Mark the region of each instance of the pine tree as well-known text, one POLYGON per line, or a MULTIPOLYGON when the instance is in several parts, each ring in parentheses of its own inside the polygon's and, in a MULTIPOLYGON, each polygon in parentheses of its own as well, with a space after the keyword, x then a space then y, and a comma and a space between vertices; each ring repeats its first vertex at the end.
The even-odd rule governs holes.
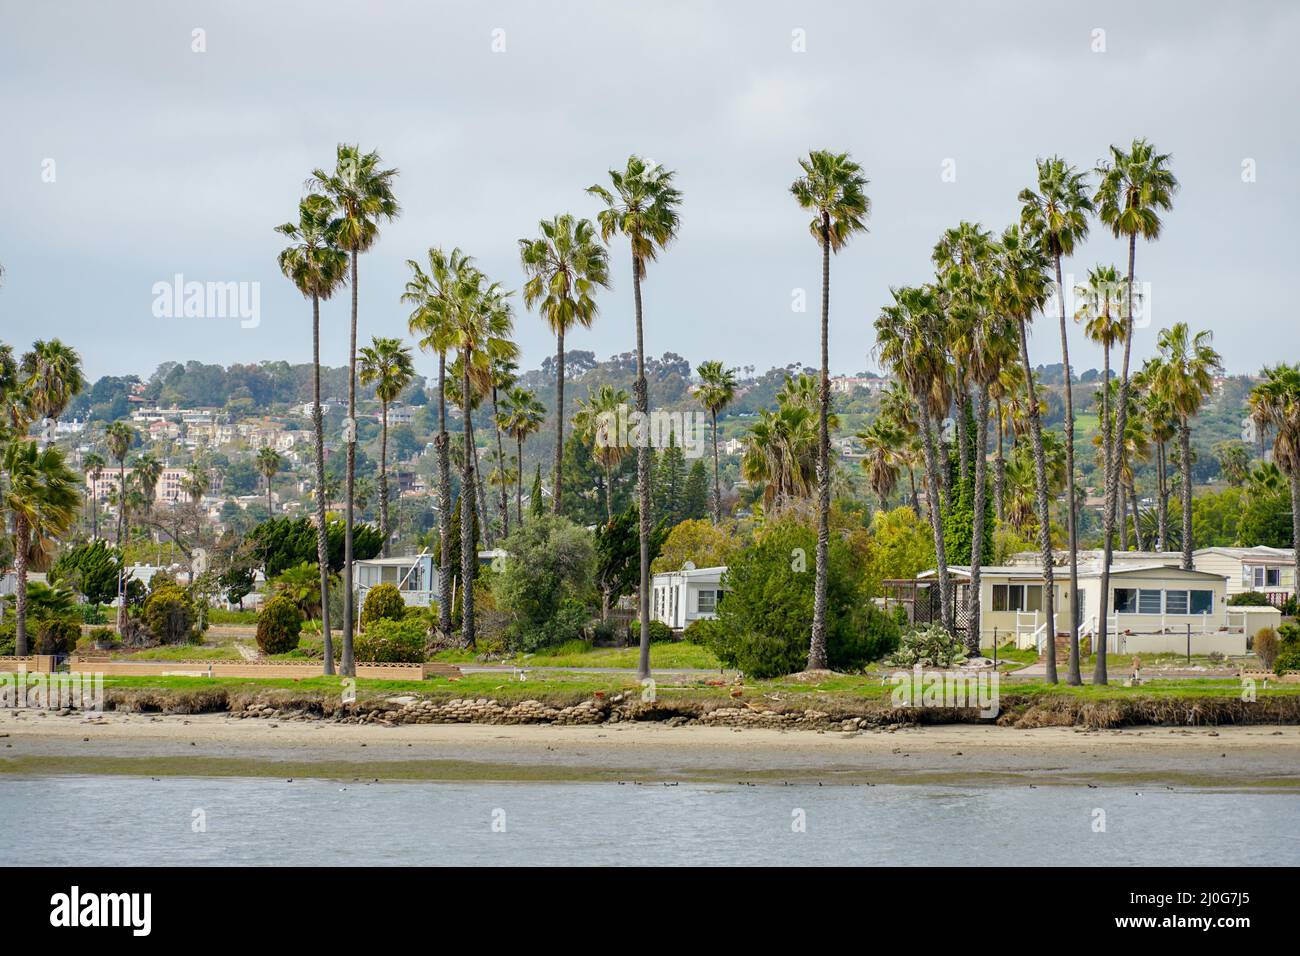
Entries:
POLYGON ((530 517, 539 518, 545 514, 543 499, 540 464, 540 461, 536 467, 535 475, 530 492, 530 517))
POLYGON ((658 456, 655 472, 653 511, 658 518, 664 520, 670 528, 682 520, 684 512, 684 497, 686 478, 686 470, 684 452, 676 442, 675 433, 670 431, 669 445, 658 456))
POLYGON ((698 520, 708 517, 710 496, 709 479, 703 459, 696 459, 686 478, 683 499, 683 520, 698 520))

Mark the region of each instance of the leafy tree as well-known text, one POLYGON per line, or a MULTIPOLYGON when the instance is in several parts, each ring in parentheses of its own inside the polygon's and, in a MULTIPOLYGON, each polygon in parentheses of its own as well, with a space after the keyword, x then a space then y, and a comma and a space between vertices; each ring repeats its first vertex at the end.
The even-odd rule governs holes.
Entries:
POLYGON ((865 564, 864 584, 871 593, 879 593, 883 581, 887 579, 908 579, 929 568, 934 567, 934 541, 922 518, 911 507, 901 506, 892 510, 877 512, 872 522, 865 564))
POLYGON ((652 570, 657 573, 680 570, 688 560, 699 568, 725 566, 741 544, 733 528, 715 525, 702 517, 685 520, 672 527, 667 534, 658 556, 653 561, 652 570))
MULTIPOLYGON (((639 580, 640 556, 639 516, 634 503, 609 521, 595 528, 595 577, 602 596, 602 620, 607 620, 609 608, 620 598, 635 591, 639 580)), ((660 554, 668 534, 662 519, 653 529, 648 543, 653 563, 660 554)))
POLYGON ((96 540, 66 550, 55 560, 48 573, 48 580, 53 584, 64 584, 78 591, 88 604, 107 604, 113 601, 117 593, 118 577, 121 572, 121 558, 119 552, 102 541, 96 540))
POLYGON ((591 586, 594 574, 595 556, 591 534, 561 516, 544 515, 526 523, 502 542, 507 553, 502 570, 493 578, 492 589, 498 608, 513 617, 505 636, 512 646, 529 651, 580 637, 586 613, 575 614, 573 610, 584 611, 593 596, 591 586))

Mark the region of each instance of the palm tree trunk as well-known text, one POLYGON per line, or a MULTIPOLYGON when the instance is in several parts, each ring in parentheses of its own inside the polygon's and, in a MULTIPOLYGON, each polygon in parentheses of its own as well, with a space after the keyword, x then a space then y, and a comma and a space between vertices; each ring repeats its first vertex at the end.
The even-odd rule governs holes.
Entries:
POLYGON ((468 423, 467 429, 471 443, 469 450, 473 479, 473 490, 472 497, 476 500, 479 519, 480 533, 483 537, 485 546, 490 549, 495 546, 495 537, 489 521, 489 517, 487 509, 485 484, 478 461, 477 448, 473 430, 472 417, 467 414, 466 419, 468 423))
POLYGON ((1300 470, 1293 470, 1289 475, 1289 485, 1292 510, 1292 522, 1294 565, 1293 593, 1300 598, 1300 470))
POLYGON ((718 443, 717 428, 717 411, 711 409, 713 455, 714 473, 714 525, 720 524, 721 519, 721 510, 718 443))
POLYGON ((982 384, 977 395, 976 422, 977 430, 974 459, 974 506, 967 622, 967 650, 973 656, 979 655, 981 640, 980 596, 985 520, 987 465, 985 453, 989 420, 988 395, 988 384, 982 384))
POLYGON ((955 403, 957 412, 956 428, 958 445, 958 466, 960 483, 964 486, 970 474, 970 467, 968 443, 966 424, 966 413, 968 403, 964 388, 960 387, 960 383, 964 380, 964 374, 959 364, 957 370, 957 379, 959 386, 955 403))
MULTIPOLYGON (((1094 686, 1108 683, 1107 666, 1107 620, 1109 609, 1110 566, 1112 554, 1115 507, 1118 494, 1119 451, 1126 428, 1132 336, 1132 311, 1136 234, 1130 234, 1126 293, 1127 303, 1124 326, 1124 348, 1120 386, 1115 414, 1115 428, 1107 447, 1110 452, 1111 466, 1107 475, 1103 522, 1103 558, 1101 572, 1098 614, 1098 649, 1093 679, 1094 686)), ((1109 379, 1109 362, 1107 362, 1107 376, 1109 379)))
POLYGON ((1006 468, 1004 450, 1005 420, 1002 400, 998 399, 996 403, 997 407, 997 444, 995 464, 995 502, 996 516, 999 523, 1005 522, 1005 490, 1006 468))
POLYGON ((440 558, 438 573, 439 611, 439 630, 443 636, 451 635, 452 627, 451 588, 453 559, 450 554, 451 492, 449 453, 449 437, 446 427, 445 377, 446 364, 446 354, 439 351, 438 389, 438 431, 435 440, 439 478, 439 514, 440 558))
POLYGON ((324 675, 333 675, 335 671, 329 609, 329 564, 324 462, 323 416, 320 400, 321 396, 320 375, 320 309, 318 296, 313 296, 313 418, 315 449, 315 490, 317 526, 316 531, 318 565, 320 576, 321 609, 324 675))
MULTIPOLYGON (((650 574, 649 538, 651 530, 650 467, 648 441, 639 441, 637 448, 637 493, 639 512, 639 591, 638 595, 640 630, 638 677, 644 679, 650 676, 650 644, 649 640, 650 608, 649 600, 650 574)), ((645 372, 641 283, 642 264, 634 252, 632 264, 636 339, 637 373, 634 391, 637 409, 643 417, 648 415, 648 388, 645 372)))
POLYGON ((522 449, 523 441, 522 437, 517 436, 517 480, 516 497, 517 523, 520 528, 523 528, 522 505, 522 482, 523 466, 522 449))
MULTIPOLYGON (((1033 373, 1026 375, 1031 446, 1034 458, 1039 540, 1043 565, 1043 604, 1047 628, 1046 647, 1046 681, 1057 684, 1055 599, 1054 590, 1053 553, 1051 537, 1049 496, 1039 408, 1033 373)), ((1022 364, 1027 370, 1031 369, 1028 351, 1026 320, 1022 315, 1018 321, 1022 364)))
POLYGON ((92 540, 98 540, 97 502, 97 480, 92 480, 91 505, 92 503, 92 540))
POLYGON ((553 499, 553 514, 560 515, 562 506, 562 464, 564 437, 564 329, 561 323, 557 329, 557 349, 556 356, 557 370, 556 439, 553 484, 554 488, 553 499))
POLYGON ((498 390, 495 383, 491 388, 492 415, 498 455, 498 467, 500 478, 498 502, 503 537, 509 537, 508 487, 506 463, 504 457, 501 429, 498 422, 498 390))
POLYGON ((1118 491, 1118 508, 1120 519, 1120 540, 1121 550, 1126 552, 1130 550, 1128 515, 1128 483, 1122 478, 1122 468, 1118 491))
POLYGON ((934 541, 941 610, 943 625, 951 633, 955 633, 955 622, 950 598, 951 588, 939 503, 939 471, 938 456, 929 407, 925 397, 921 396, 918 401, 926 468, 927 511, 934 541))
POLYGON ((382 555, 388 558, 390 551, 389 495, 387 475, 387 457, 388 403, 384 400, 381 404, 381 446, 380 469, 380 521, 383 538, 382 555))
POLYGON ((1065 389, 1065 441, 1067 480, 1067 532, 1070 566, 1069 574, 1070 602, 1069 643, 1069 658, 1067 668, 1067 683, 1076 686, 1081 685, 1079 637, 1078 561, 1077 510, 1075 479, 1074 417, 1071 369, 1069 356, 1066 311, 1061 263, 1059 251, 1055 256, 1055 266, 1059 320, 1065 389))
POLYGON ((823 211, 821 232, 822 258, 822 300, 820 330, 820 353, 818 448, 816 472, 818 487, 818 532, 816 548, 815 583, 812 629, 808 662, 808 670, 824 670, 827 666, 826 626, 829 535, 830 479, 828 418, 830 409, 828 336, 829 332, 829 274, 830 270, 829 213, 823 211))
POLYGON ((612 489, 612 470, 608 460, 604 464, 605 491, 605 495, 607 510, 607 521, 613 522, 612 489))
POLYGON ((27 656, 29 652, 26 624, 27 620, 27 595, 29 532, 26 518, 15 513, 15 551, 13 560, 16 580, 15 599, 15 654, 19 657, 27 656))
POLYGON ((344 676, 355 676, 353 644, 354 620, 353 591, 353 540, 354 518, 356 386, 356 350, 358 303, 357 274, 358 270, 358 252, 354 248, 350 254, 351 288, 351 307, 348 392, 348 417, 354 426, 346 452, 345 521, 343 597, 343 643, 340 672, 344 676))
POLYGON ((117 624, 119 637, 123 635, 127 618, 126 611, 126 546, 124 538, 128 531, 126 514, 125 456, 119 464, 119 476, 118 501, 119 509, 117 531, 117 545, 119 552, 118 595, 117 624))
POLYGON ((911 505, 915 515, 920 518, 920 511, 918 491, 915 478, 915 473, 910 464, 908 470, 911 498, 911 505))
POLYGON ((1182 517, 1182 569, 1189 571, 1193 570, 1192 494, 1190 427, 1188 418, 1182 417, 1179 423, 1180 452, 1182 457, 1182 480, 1181 495, 1182 517))
POLYGON ((273 517, 272 502, 272 478, 270 474, 266 474, 268 508, 268 517, 273 517))
POLYGON ((1157 464, 1157 490, 1158 550, 1164 552, 1168 546, 1168 492, 1167 455, 1166 444, 1160 440, 1157 444, 1156 460, 1157 464))
POLYGON ((1136 551, 1141 552, 1145 550, 1145 543, 1140 523, 1139 497, 1136 490, 1135 476, 1130 478, 1128 489, 1128 497, 1133 518, 1133 531, 1134 547, 1136 551))
POLYGON ((462 470, 461 518, 462 642, 464 647, 471 648, 475 645, 473 585, 477 558, 474 530, 474 521, 475 453, 470 410, 472 398, 468 358, 462 355, 462 407, 465 411, 463 420, 464 434, 464 456, 462 470))

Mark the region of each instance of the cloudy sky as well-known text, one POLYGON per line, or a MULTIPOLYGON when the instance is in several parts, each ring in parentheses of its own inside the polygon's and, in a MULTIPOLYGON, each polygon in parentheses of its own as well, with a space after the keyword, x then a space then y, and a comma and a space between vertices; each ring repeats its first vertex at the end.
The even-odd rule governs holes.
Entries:
MULTIPOLYGON (((292 217, 310 169, 331 163, 338 141, 358 142, 401 170, 396 189, 404 211, 361 262, 361 336, 405 334, 405 261, 433 245, 461 245, 494 277, 518 288, 517 240, 560 211, 592 216, 598 207, 584 190, 635 151, 676 170, 684 198, 680 239, 652 268, 645 290, 648 351, 759 367, 816 361, 816 312, 791 309, 796 288, 816 302, 820 257, 788 189, 808 148, 850 150, 870 177, 871 227, 833 262, 831 358, 834 373, 873 368, 871 325, 891 286, 926 280, 931 246, 944 228, 966 218, 999 230, 1018 213, 1017 192, 1032 180, 1035 157, 1057 153, 1086 168, 1140 134, 1171 154, 1182 187, 1159 242, 1138 246, 1138 275, 1150 284, 1153 327, 1138 332, 1137 355, 1152 351, 1157 327, 1181 321, 1212 330, 1230 371, 1300 356, 1300 323, 1289 284, 1296 271, 1300 7, 1293 3, 1041 3, 585 2, 76 2, 0 0, 0 265, 0 338, 20 346, 55 335, 80 348, 89 374, 149 374, 161 360, 310 360, 309 308, 277 270, 275 225, 292 217), (189 281, 260 283, 260 324, 244 329, 238 318, 155 318, 153 285, 179 274, 189 281)), ((628 252, 614 244, 613 281, 594 329, 571 335, 568 345, 607 355, 633 348, 628 252)), ((540 320, 519 307, 516 324, 525 367, 536 366, 554 346, 540 320)), ((1097 228, 1066 273, 1123 259, 1123 244, 1097 228)), ((346 297, 325 305, 326 362, 346 361, 346 297)), ((1033 360, 1052 361, 1059 351, 1051 326, 1040 320, 1033 360)), ((1076 367, 1100 364, 1100 355, 1076 335, 1076 367)))

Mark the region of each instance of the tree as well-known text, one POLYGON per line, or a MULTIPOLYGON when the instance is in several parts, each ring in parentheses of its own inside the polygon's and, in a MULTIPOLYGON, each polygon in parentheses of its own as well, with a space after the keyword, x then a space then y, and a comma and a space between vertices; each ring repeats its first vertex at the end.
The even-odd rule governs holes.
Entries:
MULTIPOLYGON (((123 557, 123 564, 125 564, 125 547, 124 536, 126 515, 125 500, 126 481, 125 470, 125 460, 135 436, 134 430, 125 421, 117 420, 106 427, 105 435, 110 455, 118 464, 119 471, 118 490, 119 505, 116 538, 116 546, 123 557)), ((126 622, 125 575, 120 573, 117 592, 118 603, 117 624, 119 634, 124 631, 126 622)))
MULTIPOLYGON (((328 595, 328 561, 323 414, 321 404, 320 325, 320 301, 330 299, 347 278, 348 257, 338 246, 332 228, 334 209, 332 202, 321 194, 311 194, 299 203, 298 223, 289 222, 276 227, 276 231, 290 239, 292 244, 280 252, 278 260, 281 271, 312 304, 312 331, 313 351, 312 370, 313 394, 312 417, 314 437, 317 563, 320 574, 324 675, 334 675, 334 664, 328 595)), ((191 476, 190 497, 197 503, 206 489, 191 476)))
POLYGON ((0 500, 11 518, 16 587, 15 592, 16 654, 24 657, 28 652, 26 626, 28 573, 30 569, 43 570, 48 567, 56 545, 56 539, 68 530, 75 519, 78 506, 77 480, 58 449, 53 447, 39 448, 35 442, 16 439, 4 446, 3 469, 8 480, 0 500))
POLYGON ((717 420, 719 413, 734 400, 737 384, 735 369, 727 369, 721 361, 706 361, 696 367, 701 383, 695 394, 697 400, 710 413, 713 456, 713 524, 721 523, 721 494, 720 489, 717 420))
POLYGON ((563 214, 539 222, 540 238, 519 240, 521 265, 527 278, 523 287, 523 300, 527 308, 537 307, 543 319, 556 337, 556 444, 554 466, 553 512, 560 515, 562 506, 562 463, 565 424, 564 407, 564 335, 577 324, 590 329, 598 313, 594 295, 597 288, 609 286, 607 253, 590 221, 563 214))
POLYGON ((1274 430, 1273 463, 1286 475, 1290 494, 1292 527, 1291 542, 1295 557, 1295 592, 1300 596, 1300 365, 1281 363, 1275 366, 1264 368, 1262 381, 1253 387, 1249 399, 1252 420, 1258 429, 1269 428, 1274 430))
MULTIPOLYGON (((55 421, 61 416, 71 401, 85 386, 80 357, 77 351, 56 338, 48 341, 38 340, 23 358, 19 367, 19 374, 25 381, 25 390, 32 417, 55 421)), ((46 445, 51 442, 47 436, 46 445)))
POLYGON ((357 145, 339 144, 336 151, 336 165, 333 171, 315 169, 309 182, 309 188, 321 190, 332 201, 336 213, 328 228, 338 246, 349 255, 351 294, 351 311, 348 374, 348 412, 345 434, 347 457, 345 524, 346 529, 343 592, 343 645, 340 672, 346 676, 355 676, 353 653, 354 625, 352 547, 354 508, 358 295, 358 256, 373 246, 379 235, 379 221, 392 221, 401 213, 391 185, 399 172, 395 169, 383 169, 378 152, 362 153, 357 145))
MULTIPOLYGON (((1075 292, 1080 304, 1076 312, 1076 320, 1084 324, 1085 335, 1103 348, 1103 375, 1101 391, 1100 434, 1103 463, 1103 492, 1108 485, 1110 472, 1113 467, 1113 418, 1109 402, 1111 387, 1111 356, 1113 347, 1123 339, 1125 326, 1124 314, 1123 284, 1116 266, 1099 265, 1089 270, 1087 284, 1076 287, 1075 292)), ((1164 533, 1160 535, 1163 548, 1164 533)))
POLYGON ((121 558, 118 552, 99 539, 63 551, 53 563, 48 573, 48 581, 53 585, 65 584, 77 591, 88 604, 109 604, 116 595, 117 579, 121 571, 121 558))
POLYGON ((830 255, 841 251, 854 233, 866 231, 866 220, 870 213, 870 201, 866 194, 867 179, 861 174, 861 167, 846 154, 817 149, 799 162, 804 174, 791 185, 791 192, 801 208, 815 213, 808 227, 822 251, 821 360, 818 409, 819 435, 817 452, 818 524, 814 605, 808 666, 810 670, 825 669, 828 660, 826 633, 830 492, 829 430, 830 401, 828 339, 829 335, 830 255))
POLYGON ((591 445, 593 455, 603 470, 607 521, 614 518, 613 497, 613 472, 625 458, 629 448, 615 435, 611 435, 610 428, 624 416, 630 399, 626 390, 616 388, 608 384, 603 384, 594 392, 589 389, 587 399, 577 399, 578 410, 573 419, 576 434, 583 442, 591 445))
POLYGON ((92 513, 92 540, 98 540, 98 490, 99 483, 102 479, 106 463, 103 457, 97 453, 92 452, 83 456, 82 462, 83 474, 90 484, 91 490, 90 494, 92 513))
POLYGON ((543 493, 540 466, 540 462, 537 462, 534 479, 530 489, 530 517, 535 518, 539 517, 545 513, 545 507, 543 499, 543 493))
MULTIPOLYGON (((1000 275, 995 297, 1002 311, 1015 319, 1019 335, 1021 363, 1026 371, 1026 399, 1029 415, 1029 431, 1034 464, 1039 540, 1043 565, 1043 604, 1047 637, 1045 642, 1046 680, 1054 684, 1058 680, 1055 642, 1057 631, 1055 603, 1054 564, 1049 501, 1049 489, 1041 414, 1035 375, 1030 372, 1027 326, 1034 312, 1042 308, 1046 300, 1046 254, 1040 243, 1020 226, 1010 226, 1003 232, 998 251, 1000 275)), ((1071 657, 1077 663, 1078 655, 1072 644, 1071 657)))
POLYGON ((670 527, 682 520, 686 474, 685 458, 682 448, 677 442, 675 433, 670 430, 668 447, 661 450, 656 456, 656 463, 653 496, 653 506, 656 512, 670 527))
MULTIPOLYGON (((600 198, 606 206, 597 216, 602 239, 607 242, 616 234, 628 238, 631 254, 636 336, 636 377, 634 390, 637 410, 644 416, 648 415, 648 387, 646 379, 641 285, 647 265, 676 237, 680 222, 678 210, 682 195, 673 185, 673 172, 633 154, 623 170, 609 170, 613 191, 597 184, 589 187, 588 192, 600 198)), ((639 517, 640 576, 639 589, 640 646, 638 676, 644 679, 650 674, 650 586, 651 484, 649 446, 643 442, 637 448, 637 493, 639 517)))
MULTIPOLYGON (((1059 157, 1037 160, 1037 191, 1031 188, 1022 189, 1019 198, 1022 204, 1022 224, 1037 240, 1053 263, 1055 271, 1055 295, 1058 307, 1065 399, 1065 442, 1067 473, 1067 530, 1070 566, 1070 595, 1078 595, 1078 572, 1077 501, 1075 491, 1073 390, 1068 344, 1065 293, 1062 274, 1062 257, 1071 255, 1087 236, 1093 203, 1087 192, 1086 175, 1059 157)), ((1081 685, 1079 646, 1079 601, 1071 600, 1070 643, 1067 684, 1081 685)))
POLYGON ((387 471, 388 427, 388 408, 408 387, 415 375, 410 350, 398 338, 373 337, 371 346, 361 348, 360 381, 363 386, 374 386, 381 408, 380 495, 380 526, 384 536, 383 556, 388 556, 391 533, 389 518, 389 493, 387 471))
POLYGON ((496 444, 495 456, 500 480, 497 484, 498 490, 498 507, 501 524, 502 536, 508 536, 510 532, 508 501, 508 481, 507 474, 510 470, 504 451, 502 441, 501 413, 499 405, 499 393, 513 387, 517 379, 518 366, 516 362, 510 359, 498 359, 493 361, 490 373, 489 387, 492 407, 492 421, 496 444))
MULTIPOLYGON (((635 503, 595 529, 595 578, 602 595, 601 620, 607 621, 609 608, 620 598, 631 593, 638 586, 640 571, 640 550, 639 517, 635 503)), ((658 560, 668 534, 665 524, 661 519, 652 530, 649 544, 653 562, 658 560)))
POLYGON ((523 445, 525 440, 540 429, 544 423, 546 410, 533 392, 521 386, 514 386, 506 394, 503 408, 499 415, 499 427, 516 440, 517 445, 516 490, 517 525, 523 526, 522 497, 523 445))
POLYGON ((683 493, 683 501, 681 511, 681 520, 693 520, 703 518, 709 515, 709 483, 703 460, 695 459, 686 476, 683 493))
POLYGON ((1177 418, 1181 461, 1182 561, 1183 570, 1193 570, 1192 495, 1190 421, 1199 411, 1202 403, 1212 392, 1214 376, 1222 371, 1221 357, 1210 345, 1212 333, 1205 330, 1192 335, 1186 323, 1181 322, 1161 331, 1158 340, 1159 357, 1155 362, 1150 384, 1153 391, 1162 398, 1177 418))
MULTIPOLYGON (((1125 237, 1128 242, 1128 262, 1125 295, 1123 350, 1119 390, 1112 441, 1118 443, 1126 431, 1133 322, 1134 278, 1136 241, 1139 235, 1149 241, 1158 240, 1162 224, 1159 212, 1170 209, 1179 184, 1169 168, 1169 154, 1159 154, 1149 142, 1140 138, 1134 140, 1128 152, 1115 146, 1110 146, 1111 160, 1100 163, 1097 170, 1100 180, 1094 199, 1100 221, 1109 227, 1116 238, 1125 237)), ((1097 646, 1104 650, 1107 646, 1107 627, 1112 539, 1118 493, 1118 468, 1112 468, 1108 475, 1103 507, 1103 548, 1098 615, 1097 646)), ((1093 684, 1107 684, 1106 653, 1097 653, 1093 684)), ((1119 461, 1116 447, 1112 452, 1112 462, 1119 461)))
POLYGON ((499 609, 511 615, 513 619, 507 630, 507 640, 512 646, 527 652, 578 638, 587 618, 595 561, 592 539, 588 532, 561 516, 547 515, 519 527, 503 544, 507 553, 502 570, 493 580, 492 589, 499 609))
POLYGON ((668 531, 659 555, 651 566, 655 574, 680 570, 688 560, 699 568, 725 566, 741 544, 734 530, 713 524, 707 519, 689 519, 679 523, 668 531))
POLYGON ((281 457, 277 451, 269 446, 261 447, 256 456, 256 468, 265 480, 268 511, 268 515, 273 515, 272 494, 272 482, 274 477, 280 470, 282 463, 281 457))
POLYGON ((439 632, 445 638, 452 630, 450 522, 452 497, 446 407, 447 374, 447 353, 451 347, 452 324, 457 303, 457 292, 465 276, 473 269, 472 259, 456 248, 449 253, 432 246, 427 253, 427 269, 414 259, 406 261, 413 275, 406 285, 401 301, 415 306, 408 321, 409 332, 419 336, 419 348, 438 354, 438 427, 434 442, 438 473, 438 489, 437 493, 440 554, 438 580, 439 610, 439 632))

